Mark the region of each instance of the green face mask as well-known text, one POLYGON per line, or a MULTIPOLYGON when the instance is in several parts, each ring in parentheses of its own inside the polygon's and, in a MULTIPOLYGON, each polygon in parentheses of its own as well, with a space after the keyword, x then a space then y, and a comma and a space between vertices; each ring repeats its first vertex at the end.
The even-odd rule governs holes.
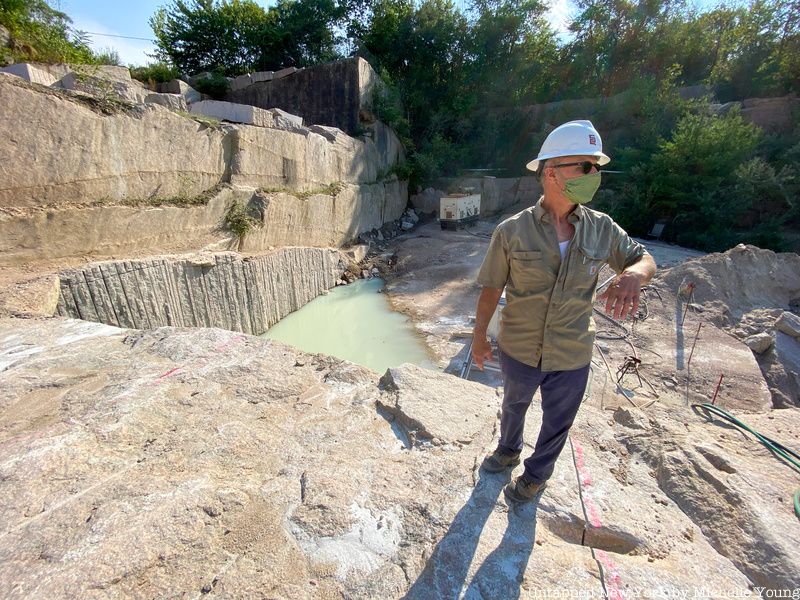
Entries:
POLYGON ((566 180, 564 195, 572 202, 576 204, 586 204, 592 200, 601 183, 601 172, 584 175, 573 179, 566 180))

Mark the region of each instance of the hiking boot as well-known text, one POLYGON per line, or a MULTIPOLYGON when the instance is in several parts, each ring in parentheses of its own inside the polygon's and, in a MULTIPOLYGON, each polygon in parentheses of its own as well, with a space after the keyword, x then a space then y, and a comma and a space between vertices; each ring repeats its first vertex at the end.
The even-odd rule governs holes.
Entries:
POLYGON ((511 469, 520 464, 520 453, 518 452, 511 454, 505 452, 498 448, 491 454, 486 456, 482 463, 481 468, 490 473, 498 473, 506 470, 511 469))
POLYGON ((533 500, 535 496, 545 489, 546 485, 546 481, 538 482, 531 481, 523 474, 506 485, 504 489, 504 493, 508 501, 515 503, 524 503, 533 500))

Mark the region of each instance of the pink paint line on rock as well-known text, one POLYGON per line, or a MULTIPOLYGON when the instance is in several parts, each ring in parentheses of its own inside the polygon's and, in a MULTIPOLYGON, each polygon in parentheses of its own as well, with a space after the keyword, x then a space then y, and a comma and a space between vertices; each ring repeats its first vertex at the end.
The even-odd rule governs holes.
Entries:
MULTIPOLYGON (((575 460, 581 492, 581 497, 585 507, 588 521, 592 527, 600 528, 602 524, 599 511, 589 492, 592 483, 592 479, 586 466, 584 450, 580 443, 575 438, 570 438, 575 451, 575 460)), ((602 566, 605 573, 605 585, 609 600, 623 600, 624 596, 620 590, 621 581, 616 564, 605 551, 592 548, 593 553, 597 560, 602 566)))
POLYGON ((158 377, 152 382, 156 384, 169 377, 178 371, 182 369, 182 367, 175 367, 167 371, 158 377))
POLYGON ((239 335, 221 343, 214 348, 215 351, 219 352, 228 348, 235 344, 237 344, 245 340, 247 336, 239 335))
POLYGON ((620 591, 621 581, 616 565, 605 551, 596 549, 594 551, 598 560, 604 567, 606 583, 606 588, 609 600, 623 600, 625 595, 620 591))
MULTIPOLYGON (((247 336, 238 335, 221 343, 214 347, 213 352, 216 354, 221 352, 245 340, 247 336)), ((167 378, 173 375, 184 368, 185 365, 172 368, 159 376, 153 380, 154 385, 160 383, 167 378)), ((192 365, 195 367, 205 366, 212 357, 212 355, 202 357, 192 365)))
POLYGON ((584 451, 581 445, 577 441, 573 439, 573 445, 575 449, 576 458, 576 462, 584 503, 589 521, 592 526, 597 528, 601 527, 601 521, 599 517, 599 512, 594 502, 588 494, 588 488, 592 483, 592 479, 587 470, 585 464, 584 451))

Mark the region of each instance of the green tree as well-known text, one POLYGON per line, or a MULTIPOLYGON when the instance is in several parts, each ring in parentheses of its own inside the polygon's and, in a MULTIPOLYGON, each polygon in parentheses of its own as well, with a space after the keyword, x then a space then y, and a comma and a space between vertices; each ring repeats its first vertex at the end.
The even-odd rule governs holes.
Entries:
POLYGON ((579 12, 569 28, 574 37, 572 42, 566 45, 563 50, 568 76, 564 79, 571 94, 598 95, 610 95, 623 91, 634 78, 647 75, 659 76, 675 63, 678 35, 677 25, 681 19, 680 6, 678 0, 646 0, 639 2, 628 0, 578 0, 577 5, 579 12))
POLYGON ((216 2, 212 0, 173 0, 171 4, 158 10, 149 20, 156 38, 156 58, 162 62, 174 65, 182 71, 191 74, 203 71, 217 71, 229 76, 239 75, 252 69, 260 57, 260 40, 270 21, 267 12, 252 0, 235 0, 216 2))
POLYGON ((160 61, 170 63, 186 73, 213 71, 232 76, 255 70, 279 69, 290 66, 303 67, 340 58, 339 46, 343 37, 335 32, 344 28, 349 4, 332 0, 279 0, 276 6, 266 11, 252 0, 172 0, 171 4, 158 10, 149 20, 157 41, 156 56, 160 61))
POLYGON ((468 118, 470 132, 466 138, 468 166, 498 169, 507 174, 517 172, 521 167, 520 156, 532 152, 531 137, 527 132, 525 106, 548 99, 557 86, 558 49, 555 36, 545 17, 547 7, 539 1, 475 0, 471 10, 472 17, 467 46, 469 55, 467 86, 474 91, 474 98, 468 118))
POLYGON ((453 169, 462 161, 466 146, 463 142, 469 133, 469 127, 464 118, 474 103, 474 90, 467 85, 467 52, 466 41, 469 30, 467 19, 450 0, 425 0, 416 6, 412 0, 378 0, 371 5, 363 22, 351 23, 349 30, 354 37, 355 52, 366 58, 396 86, 413 145, 410 160, 414 173, 411 184, 429 180, 453 169))
POLYGON ((95 63, 100 61, 88 46, 85 36, 80 31, 73 29, 71 18, 64 13, 51 7, 45 0, 0 0, 0 23, 9 30, 15 41, 13 52, 14 58, 18 60, 34 60, 47 63, 63 62, 74 63, 95 63))
POLYGON ((715 85, 717 94, 722 101, 751 97, 775 91, 776 65, 771 56, 778 39, 777 6, 773 0, 754 0, 748 8, 739 8, 733 11, 733 18, 728 27, 720 32, 716 59, 710 76, 711 82, 715 85))
POLYGON ((547 6, 538 0, 513 1, 509 0, 475 0, 472 9, 476 16, 468 36, 471 62, 471 82, 481 87, 482 102, 488 102, 490 106, 511 106, 531 103, 546 98, 554 88, 554 67, 558 59, 555 35, 545 17, 547 6))
POLYGON ((291 66, 304 67, 335 60, 342 57, 338 47, 343 41, 342 35, 335 32, 346 28, 345 18, 348 14, 348 4, 331 0, 279 0, 277 6, 269 11, 269 18, 261 32, 258 45, 259 51, 258 67, 262 69, 278 69, 291 66))
POLYGON ((725 249, 736 242, 736 228, 742 225, 743 214, 752 206, 753 196, 741 194, 741 182, 744 171, 738 171, 745 162, 753 156, 761 137, 760 129, 744 120, 735 109, 725 116, 714 116, 706 113, 688 114, 680 119, 670 138, 662 142, 647 166, 650 175, 646 195, 648 199, 647 212, 660 218, 672 219, 675 225, 670 233, 679 243, 714 251, 725 249))
POLYGON ((777 2, 774 14, 774 19, 777 25, 776 36, 776 41, 773 45, 770 57, 770 61, 774 70, 774 82, 778 93, 800 93, 800 0, 782 0, 777 2))

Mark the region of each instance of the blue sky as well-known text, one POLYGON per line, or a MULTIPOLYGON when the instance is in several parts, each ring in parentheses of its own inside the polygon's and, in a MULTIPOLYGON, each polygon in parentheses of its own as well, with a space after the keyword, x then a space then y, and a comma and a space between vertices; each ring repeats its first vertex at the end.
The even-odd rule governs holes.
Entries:
MULTIPOLYGON (((163 0, 128 0, 124 2, 92 0, 52 0, 51 5, 72 17, 74 28, 98 34, 112 34, 143 38, 152 38, 153 34, 148 23, 150 16, 163 4, 163 0)), ((115 48, 124 63, 142 65, 152 61, 144 53, 154 51, 153 43, 147 41, 123 39, 98 35, 91 35, 89 44, 95 49, 115 48)))
MULTIPOLYGON (((141 38, 152 38, 153 34, 148 22, 150 18, 160 6, 170 4, 169 0, 127 0, 119 1, 97 0, 51 0, 51 5, 69 15, 73 21, 73 26, 77 29, 95 34, 89 36, 91 46, 98 50, 109 48, 117 50, 124 64, 143 65, 153 61, 146 55, 154 51, 154 43, 141 40, 125 39, 97 34, 110 34, 141 38)), ((266 8, 271 2, 262 0, 255 1, 266 8)))
MULTIPOLYGON (((169 0, 126 0, 120 1, 96 0, 52 0, 51 5, 72 17, 74 28, 93 33, 89 37, 91 46, 97 50, 112 48, 118 52, 123 64, 143 65, 153 61, 146 55, 154 51, 154 44, 148 41, 113 37, 98 34, 107 34, 127 36, 138 38, 152 38, 153 34, 147 21, 159 7, 169 3, 169 0)), ((556 31, 564 32, 571 9, 570 0, 549 0, 551 8, 547 16, 556 31)), ((690 4, 707 7, 716 4, 716 0, 690 0, 690 4)), ((273 3, 268 0, 255 0, 264 7, 273 3)), ((455 4, 465 4, 464 0, 457 0, 455 4)))

